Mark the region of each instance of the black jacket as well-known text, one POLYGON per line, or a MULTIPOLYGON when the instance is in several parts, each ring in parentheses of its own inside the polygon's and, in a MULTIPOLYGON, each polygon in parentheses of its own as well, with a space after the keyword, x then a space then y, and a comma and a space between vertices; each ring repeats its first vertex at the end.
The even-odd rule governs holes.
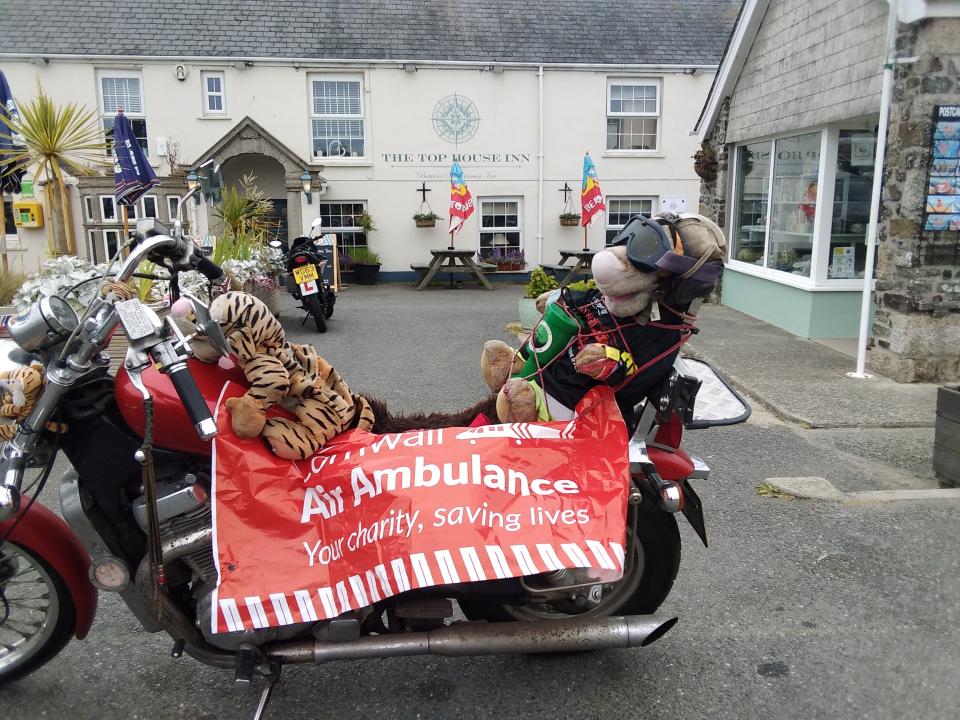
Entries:
MULTIPOLYGON (((575 369, 573 359, 583 347, 591 343, 601 343, 632 354, 634 362, 633 370, 622 367, 603 381, 616 390, 618 404, 625 418, 629 418, 634 406, 646 397, 669 372, 679 351, 680 330, 657 327, 651 324, 641 324, 634 318, 618 318, 612 315, 603 303, 601 293, 596 289, 585 291, 563 291, 559 301, 579 319, 583 328, 568 349, 543 371, 540 383, 544 390, 562 404, 572 409, 588 390, 599 382, 575 369), (642 370, 644 365, 664 352, 668 354, 642 370)), ((660 304, 660 320, 655 324, 679 326, 683 320, 660 304)))

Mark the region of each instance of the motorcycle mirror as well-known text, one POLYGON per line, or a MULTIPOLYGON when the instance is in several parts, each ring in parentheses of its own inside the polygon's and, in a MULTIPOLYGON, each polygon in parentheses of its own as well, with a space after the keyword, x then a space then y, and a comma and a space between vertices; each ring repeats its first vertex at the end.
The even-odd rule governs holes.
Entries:
POLYGON ((318 217, 313 220, 311 224, 311 229, 316 229, 322 226, 322 222, 321 218, 318 217))
POLYGON ((221 356, 228 356, 231 350, 219 324, 212 317, 207 306, 196 297, 183 293, 182 296, 190 302, 199 332, 208 339, 210 343, 221 356))

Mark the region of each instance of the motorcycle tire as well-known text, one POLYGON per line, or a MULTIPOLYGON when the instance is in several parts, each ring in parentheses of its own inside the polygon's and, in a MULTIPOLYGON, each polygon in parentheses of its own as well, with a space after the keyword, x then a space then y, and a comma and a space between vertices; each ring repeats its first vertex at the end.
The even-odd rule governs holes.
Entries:
POLYGON ((327 330, 327 327, 323 304, 318 296, 319 292, 314 294, 305 296, 303 300, 306 310, 311 314, 314 319, 317 331, 324 334, 327 330))
POLYGON ((36 553, 19 544, 7 542, 0 551, 0 563, 8 576, 0 580, 0 645, 6 652, 0 654, 0 686, 29 674, 57 655, 75 633, 76 610, 65 581, 49 563, 36 553), (23 633, 23 628, 33 626, 39 623, 34 634, 23 633), (37 605, 44 599, 48 601, 45 609, 37 605), (30 600, 31 604, 12 602, 30 600))
POLYGON ((520 621, 551 619, 569 619, 579 617, 602 617, 618 615, 642 615, 654 613, 666 598, 671 590, 679 568, 681 549, 680 536, 675 516, 667 513, 646 500, 638 509, 636 542, 631 543, 635 554, 631 574, 614 584, 609 596, 612 602, 601 601, 596 607, 584 612, 572 613, 557 611, 551 613, 535 612, 522 606, 518 606, 476 601, 468 598, 460 598, 459 603, 462 611, 469 620, 485 620, 489 622, 520 621), (617 585, 624 582, 636 584, 635 590, 617 593, 617 585), (634 575, 640 573, 639 582, 634 575))

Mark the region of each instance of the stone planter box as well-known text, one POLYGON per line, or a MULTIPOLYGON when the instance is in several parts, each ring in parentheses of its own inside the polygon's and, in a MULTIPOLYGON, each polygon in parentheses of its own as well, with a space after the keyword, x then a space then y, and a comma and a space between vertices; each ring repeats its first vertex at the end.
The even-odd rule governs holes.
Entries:
POLYGON ((960 386, 943 386, 938 389, 938 396, 935 427, 935 438, 933 458, 933 468, 941 485, 947 487, 960 487, 960 386))

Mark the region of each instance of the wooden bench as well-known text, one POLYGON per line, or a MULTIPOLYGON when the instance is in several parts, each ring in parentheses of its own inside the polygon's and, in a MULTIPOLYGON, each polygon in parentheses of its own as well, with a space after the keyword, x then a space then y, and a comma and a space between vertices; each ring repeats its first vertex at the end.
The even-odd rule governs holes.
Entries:
MULTIPOLYGON (((410 268, 418 274, 415 282, 419 283, 422 280, 429 268, 429 264, 423 263, 411 263, 410 268)), ((470 274, 470 268, 462 267, 449 268, 445 267, 436 274, 470 274)), ((497 271, 497 265, 488 263, 479 263, 478 261, 477 266, 485 273, 497 271)))
POLYGON ((548 274, 558 278, 565 276, 572 268, 572 265, 556 264, 541 264, 540 267, 548 274))

